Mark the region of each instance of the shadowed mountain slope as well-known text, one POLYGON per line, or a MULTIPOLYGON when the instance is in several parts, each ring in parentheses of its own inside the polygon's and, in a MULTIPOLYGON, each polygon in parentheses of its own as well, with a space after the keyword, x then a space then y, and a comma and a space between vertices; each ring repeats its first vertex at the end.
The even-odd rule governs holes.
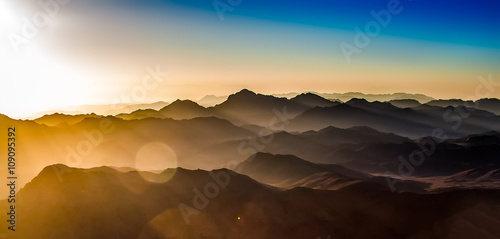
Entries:
MULTIPOLYGON (((107 167, 88 169, 67 168, 63 165, 54 165, 46 168, 30 183, 18 193, 18 219, 17 231, 8 234, 9 238, 53 239, 128 238, 160 239, 173 238, 263 238, 315 238, 320 235, 329 235, 333 238, 404 238, 436 236, 440 238, 452 238, 457 233, 498 235, 498 192, 468 190, 434 194, 390 193, 368 183, 351 185, 336 191, 325 191, 301 188, 285 191, 281 191, 258 183, 246 176, 223 170, 209 172, 199 170, 169 169, 158 175, 169 176, 170 181, 153 183, 146 181, 140 172, 122 173, 107 167), (463 221, 457 219, 473 220, 474 215, 486 214, 490 223, 461 229, 463 221), (55 170, 67 171, 59 180, 55 170)), ((2 200, 2 209, 8 208, 2 200)))

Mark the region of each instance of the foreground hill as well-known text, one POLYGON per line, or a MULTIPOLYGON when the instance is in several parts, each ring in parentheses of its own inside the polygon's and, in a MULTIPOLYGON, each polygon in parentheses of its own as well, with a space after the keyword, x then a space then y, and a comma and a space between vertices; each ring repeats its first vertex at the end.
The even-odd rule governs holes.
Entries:
MULTIPOLYGON (((113 238, 239 238, 315 238, 329 235, 333 238, 462 238, 456 235, 475 235, 479 238, 487 238, 500 235, 498 231, 500 215, 498 211, 499 192, 471 190, 432 194, 392 193, 369 184, 358 184, 335 191, 324 191, 301 188, 283 191, 258 183, 248 177, 224 170, 206 171, 197 170, 191 171, 180 168, 167 170, 157 175, 132 171, 124 173, 105 167, 89 169, 68 168, 63 165, 54 165, 46 168, 30 183, 18 193, 18 215, 16 232, 9 232, 9 238, 50 238, 54 239, 113 238), (54 173, 58 170, 67 171, 59 177, 54 173), (474 227, 462 225, 472 223, 474 227)), ((7 208, 4 200, 1 209, 7 208)))

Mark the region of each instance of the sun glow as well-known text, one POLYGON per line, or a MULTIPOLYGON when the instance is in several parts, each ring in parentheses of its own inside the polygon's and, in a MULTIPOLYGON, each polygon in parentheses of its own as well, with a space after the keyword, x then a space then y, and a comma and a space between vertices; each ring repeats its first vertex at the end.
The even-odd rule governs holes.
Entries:
POLYGON ((15 13, 14 15, 10 9, 10 6, 4 1, 0 1, 0 28, 2 31, 3 33, 4 29, 9 29, 15 26, 16 24, 16 18, 15 13))
MULTIPOLYGON (((9 37, 5 37, 0 43, 0 87, 3 91, 0 95, 0 113, 5 114, 11 117, 19 118, 26 117, 37 112, 57 107, 79 104, 83 102, 81 91, 87 89, 91 85, 85 85, 85 76, 66 63, 49 52, 43 51, 42 37, 35 36, 22 45, 22 49, 16 50, 12 44, 9 37), (79 89, 80 91, 70 90, 72 89, 79 89)), ((10 34, 20 34, 21 26, 21 18, 15 14, 8 2, 0 1, 0 34, 7 36, 10 34)))
POLYGON ((26 117, 37 112, 53 108, 81 104, 85 102, 84 93, 89 90, 91 86, 83 74, 59 59, 50 56, 50 54, 43 52, 36 42, 32 42, 19 54, 3 54, 0 58, 1 69, 0 74, 2 78, 0 85, 3 91, 0 97, 0 112, 5 113, 13 117, 26 117))
POLYGON ((16 15, 9 3, 5 1, 0 1, 0 33, 4 36, 4 40, 0 41, 0 89, 2 89, 0 96, 0 113, 16 118, 20 118, 27 117, 38 112, 66 106, 83 104, 89 100, 84 97, 85 93, 92 92, 91 78, 82 73, 82 70, 78 70, 77 66, 59 58, 44 45, 44 37, 39 35, 29 39, 16 51, 15 47, 12 45, 8 34, 21 34, 21 17, 16 15))

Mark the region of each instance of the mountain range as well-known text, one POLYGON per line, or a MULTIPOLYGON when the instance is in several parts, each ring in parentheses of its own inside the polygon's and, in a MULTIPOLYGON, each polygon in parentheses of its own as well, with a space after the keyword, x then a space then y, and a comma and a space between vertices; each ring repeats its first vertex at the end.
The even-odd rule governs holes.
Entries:
MULTIPOLYGON (((206 96, 203 103, 186 100, 139 105, 127 105, 111 114, 105 109, 85 114, 50 113, 30 120, 16 120, 0 114, 0 126, 16 127, 16 150, 19 164, 16 170, 19 204, 19 232, 0 232, 15 238, 315 238, 321 237, 344 238, 469 238, 474 235, 484 238, 500 237, 500 196, 500 101, 496 99, 481 99, 474 101, 430 99, 420 95, 401 94, 370 96, 353 93, 335 100, 324 94, 306 93, 276 96, 260 94, 245 89, 227 97, 206 96)), ((0 201, 1 210, 8 210, 8 201, 0 201)), ((0 137, 0 145, 7 145, 7 137, 0 137)), ((7 147, 0 147, 0 155, 7 155, 7 147)), ((1 170, 0 177, 7 177, 7 171, 1 170)), ((6 198, 8 192, 2 191, 1 197, 6 198)))
MULTIPOLYGON (((494 238, 500 225, 498 207, 499 192, 490 190, 462 190, 432 194, 392 193, 368 183, 361 183, 348 185, 338 190, 317 190, 300 187, 288 190, 281 190, 261 184, 246 176, 225 170, 203 171, 178 168, 166 170, 156 175, 157 179, 166 176, 171 179, 162 183, 148 181, 137 171, 123 172, 107 167, 86 169, 66 168, 61 182, 56 175, 54 167, 66 167, 61 164, 47 167, 18 193, 18 226, 18 231, 4 234, 18 238, 71 238, 75 239, 92 238, 232 238, 315 238, 328 235, 332 238, 464 238, 473 235, 478 238, 494 238)), ((2 209, 7 207, 5 200, 0 203, 2 209)))

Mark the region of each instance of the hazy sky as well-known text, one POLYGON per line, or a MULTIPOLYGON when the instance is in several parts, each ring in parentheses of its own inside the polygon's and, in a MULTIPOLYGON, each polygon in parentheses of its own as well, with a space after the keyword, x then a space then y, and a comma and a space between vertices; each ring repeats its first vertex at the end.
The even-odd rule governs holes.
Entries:
MULTIPOLYGON (((459 0, 437 1, 427 0, 375 1, 347 0, 312 0, 308 1, 278 0, 134 0, 42 0, 47 5, 40 5, 37 0, 0 0, 0 89, 0 113, 16 117, 29 115, 42 110, 70 105, 133 102, 171 101, 178 98, 198 99, 208 94, 225 95, 246 88, 263 93, 300 92, 304 91, 386 93, 402 92, 426 94, 438 98, 474 98, 479 76, 492 75, 492 81, 500 82, 500 2, 493 0, 459 0), (158 69, 169 76, 147 78, 152 69, 158 69)), ((490 97, 500 98, 500 84, 497 91, 488 92, 490 97)))

